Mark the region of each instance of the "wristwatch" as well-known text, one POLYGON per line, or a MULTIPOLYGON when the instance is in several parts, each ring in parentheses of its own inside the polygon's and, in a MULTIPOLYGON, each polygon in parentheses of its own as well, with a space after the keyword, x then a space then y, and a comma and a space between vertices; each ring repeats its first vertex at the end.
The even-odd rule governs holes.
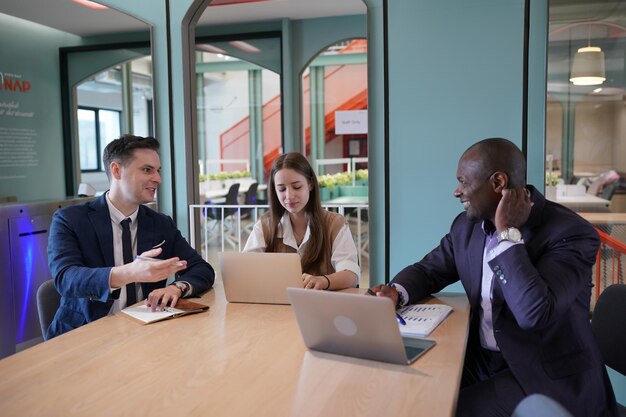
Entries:
POLYGON ((499 243, 505 240, 508 241, 515 243, 520 242, 522 238, 521 233, 517 228, 513 227, 509 227, 503 231, 498 234, 497 238, 497 242, 499 243))
POLYGON ((181 297, 184 297, 186 294, 189 288, 189 286, 187 283, 179 281, 176 281, 171 284, 172 285, 173 285, 181 291, 181 297))

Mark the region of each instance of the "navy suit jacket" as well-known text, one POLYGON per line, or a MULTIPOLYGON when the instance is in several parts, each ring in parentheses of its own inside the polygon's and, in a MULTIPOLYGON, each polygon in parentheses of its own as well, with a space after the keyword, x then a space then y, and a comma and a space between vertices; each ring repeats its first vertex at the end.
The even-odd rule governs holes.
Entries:
MULTIPOLYGON (((527 394, 540 393, 555 399, 566 407, 575 416, 599 416, 616 414, 615 399, 602 358, 591 330, 589 310, 592 284, 591 271, 599 245, 598 235, 589 223, 567 208, 546 200, 534 187, 528 186, 534 204, 527 222, 520 230, 525 243, 513 246, 488 263, 494 273, 492 300, 493 328, 498 347, 516 379, 527 394)), ((482 265, 485 237, 481 221, 470 221, 463 212, 454 220, 450 232, 441 240, 440 245, 418 262, 400 271, 392 281, 401 285, 408 291, 410 303, 414 303, 458 280, 462 282, 471 306, 470 330, 468 351, 481 348, 478 334, 482 273, 482 265)))
MULTIPOLYGON (((48 243, 48 259, 50 271, 55 281, 55 287, 62 296, 60 306, 46 334, 46 340, 103 317, 109 313, 114 300, 110 294, 109 280, 110 270, 114 266, 113 235, 110 215, 105 195, 97 199, 80 205, 70 206, 56 211, 53 216, 48 243)), ((137 254, 141 253, 164 241, 159 258, 166 259, 176 256, 187 261, 187 268, 176 275, 176 280, 189 282, 193 287, 193 296, 198 295, 212 287, 214 280, 214 270, 188 243, 182 236, 170 217, 156 212, 142 205, 139 209, 137 217, 137 254)), ((146 297, 152 290, 165 287, 167 280, 154 283, 141 283, 143 293, 146 297)))

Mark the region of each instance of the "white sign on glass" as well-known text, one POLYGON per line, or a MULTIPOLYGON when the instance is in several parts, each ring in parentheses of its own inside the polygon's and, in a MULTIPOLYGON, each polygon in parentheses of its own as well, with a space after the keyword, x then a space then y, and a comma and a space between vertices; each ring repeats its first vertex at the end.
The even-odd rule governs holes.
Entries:
POLYGON ((368 134, 368 127, 367 110, 355 110, 351 111, 335 111, 335 134, 368 134))

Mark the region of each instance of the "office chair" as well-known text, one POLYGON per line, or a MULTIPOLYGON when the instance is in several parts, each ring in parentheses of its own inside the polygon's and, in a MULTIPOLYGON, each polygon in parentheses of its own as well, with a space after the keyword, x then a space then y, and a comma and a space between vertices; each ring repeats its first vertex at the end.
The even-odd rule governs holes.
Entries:
MULTIPOLYGON (((245 194, 245 198, 244 205, 255 205, 257 200, 258 188, 258 182, 253 182, 249 187, 245 194)), ((253 209, 249 208, 245 208, 240 210, 240 215, 242 219, 250 217, 250 214, 253 209)))
POLYGON ((38 288, 36 296, 38 313, 42 336, 45 338, 47 330, 53 320, 56 313, 60 305, 61 297, 54 285, 54 280, 50 279, 42 283, 38 288))
POLYGON ((559 403, 551 398, 542 394, 531 394, 522 400, 516 407, 511 417, 573 417, 573 415, 559 403))
MULTIPOLYGON (((607 287, 600 295, 597 301, 593 312, 591 321, 592 329, 606 365, 613 369, 621 374, 626 376, 626 357, 623 353, 626 346, 626 284, 615 284, 607 287)), ((626 406, 618 404, 620 416, 626 416, 626 406)))
MULTIPOLYGON (((251 220, 252 212, 256 209, 250 208, 241 208, 240 211, 240 220, 245 221, 245 225, 243 222, 241 227, 243 234, 242 238, 248 235, 252 232, 256 218, 251 220)), ((258 182, 253 182, 249 187, 245 194, 245 198, 244 205, 255 205, 259 203, 257 201, 258 197, 258 182)), ((257 213, 258 216, 258 210, 257 213)))
MULTIPOLYGON (((237 208, 229 207, 224 209, 216 208, 206 210, 206 216, 210 219, 214 220, 214 225, 209 229, 214 232, 217 226, 221 222, 223 226, 223 233, 224 241, 228 243, 233 247, 237 247, 233 234, 233 216, 239 209, 237 208)), ((223 205, 238 205, 238 196, 240 184, 239 183, 235 183, 230 186, 223 205)), ((210 240, 216 239, 218 236, 217 232, 212 234, 210 240)))
MULTIPOLYGON (((207 209, 205 213, 208 218, 215 220, 220 220, 224 221, 224 219, 233 214, 237 209, 233 208, 226 208, 222 209, 218 208, 211 209, 207 209)), ((238 183, 233 183, 230 187, 223 203, 216 203, 212 205, 238 205, 238 195, 240 184, 238 183)), ((212 204, 211 200, 207 200, 204 204, 212 204)))

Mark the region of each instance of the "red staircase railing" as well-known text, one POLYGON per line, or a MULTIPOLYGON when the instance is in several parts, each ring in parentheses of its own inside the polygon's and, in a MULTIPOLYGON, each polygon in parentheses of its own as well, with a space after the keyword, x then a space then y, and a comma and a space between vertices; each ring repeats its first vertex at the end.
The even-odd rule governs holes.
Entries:
MULTIPOLYGON (((325 140, 327 142, 336 136, 334 132, 335 124, 335 112, 345 110, 362 110, 367 109, 368 97, 368 90, 364 89, 348 100, 336 108, 326 113, 324 122, 325 140)), ((309 126, 305 128, 305 145, 308 149, 310 145, 311 135, 311 127, 309 126)))
MULTIPOLYGON (((263 108, 264 164, 266 173, 279 152, 281 145, 281 138, 280 134, 281 122, 280 95, 277 95, 264 104, 263 108)), ((249 117, 245 117, 220 135, 220 158, 229 158, 249 154, 249 117)), ((326 142, 334 137, 333 127, 334 129, 335 110, 359 110, 367 108, 367 88, 346 100, 335 108, 328 110, 325 116, 325 130, 326 142)), ((340 53, 359 52, 367 52, 367 39, 357 39, 352 41, 338 52, 340 53)), ((335 83, 341 86, 347 84, 339 78, 333 75, 340 75, 344 72, 351 73, 345 69, 350 66, 341 65, 332 68, 325 76, 326 82, 336 78, 335 83)), ((310 127, 306 126, 305 131, 305 143, 307 147, 310 142, 310 127)), ((303 101, 307 100, 308 90, 305 86, 303 93, 303 101)), ((304 126, 309 125, 308 114, 305 114, 304 126)), ((354 75, 344 74, 351 80, 356 81, 354 75)), ((305 78, 303 85, 308 85, 305 78)), ((226 2, 234 0, 222 0, 226 2)))
POLYGON ((595 279, 596 301, 601 292, 606 286, 618 283, 625 283, 622 265, 622 257, 626 256, 626 244, 618 240, 601 230, 596 228, 599 235, 601 244, 596 257, 595 279))

